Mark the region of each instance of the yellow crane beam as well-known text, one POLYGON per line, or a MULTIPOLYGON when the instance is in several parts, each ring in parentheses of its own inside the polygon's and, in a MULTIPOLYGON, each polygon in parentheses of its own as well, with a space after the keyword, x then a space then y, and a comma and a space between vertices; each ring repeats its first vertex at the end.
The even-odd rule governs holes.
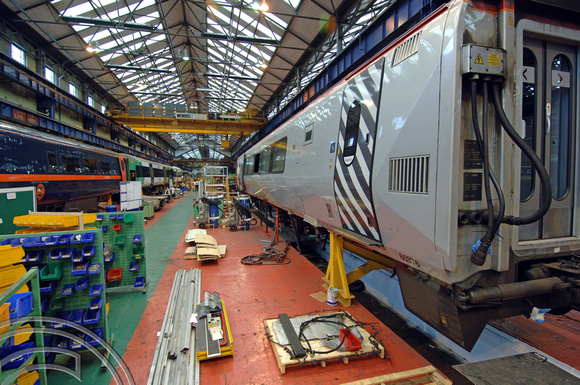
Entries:
POLYGON ((199 120, 156 117, 132 116, 114 116, 115 120, 127 126, 136 131, 149 132, 171 132, 228 135, 247 135, 262 128, 264 122, 237 120, 228 121, 224 120, 199 120))

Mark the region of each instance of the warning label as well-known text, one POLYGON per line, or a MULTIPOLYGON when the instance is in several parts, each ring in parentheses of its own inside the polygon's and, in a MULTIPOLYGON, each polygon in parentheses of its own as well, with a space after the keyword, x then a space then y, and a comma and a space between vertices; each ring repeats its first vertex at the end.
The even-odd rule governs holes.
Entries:
POLYGON ((481 64, 483 65, 484 63, 480 54, 478 53, 474 63, 477 64, 481 64))
POLYGON ((488 53, 488 63, 491 67, 492 66, 498 67, 500 63, 500 59, 499 55, 490 53, 489 55, 488 53))

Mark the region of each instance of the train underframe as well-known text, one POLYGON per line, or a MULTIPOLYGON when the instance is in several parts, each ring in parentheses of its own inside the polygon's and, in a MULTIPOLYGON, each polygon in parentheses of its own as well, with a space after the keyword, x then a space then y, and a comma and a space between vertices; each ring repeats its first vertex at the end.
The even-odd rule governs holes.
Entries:
MULTIPOLYGON (((573 309, 580 310, 580 257, 573 255, 550 255, 532 260, 520 258, 513 253, 511 260, 514 261, 508 272, 483 271, 460 283, 450 284, 439 282, 426 274, 388 256, 384 255, 372 259, 385 267, 396 272, 406 308, 442 334, 468 351, 472 350, 488 321, 521 315, 535 319, 541 319, 541 314, 548 312, 552 314, 563 314, 573 309)), ((278 233, 284 240, 289 241, 303 254, 307 254, 314 248, 308 247, 309 243, 327 244, 329 233, 327 229, 313 226, 302 218, 252 196, 254 212, 260 219, 264 223, 275 232, 278 222, 278 233)), ((366 245, 358 244, 364 249, 366 245)))

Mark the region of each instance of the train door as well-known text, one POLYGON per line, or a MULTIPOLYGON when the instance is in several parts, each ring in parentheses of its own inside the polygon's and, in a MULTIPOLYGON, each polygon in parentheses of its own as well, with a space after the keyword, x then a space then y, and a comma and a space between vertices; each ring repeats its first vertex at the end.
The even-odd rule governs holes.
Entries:
MULTIPOLYGON (((525 125, 525 139, 542 160, 550 177, 552 192, 552 201, 550 210, 539 222, 519 227, 519 241, 567 237, 573 234, 576 150, 576 112, 577 88, 576 47, 541 40, 525 38, 523 50, 522 89, 522 119, 525 125)), ((537 174, 533 170, 530 162, 523 154, 521 170, 520 216, 525 216, 537 210, 540 202, 540 183, 537 174)))
POLYGON ((336 166, 334 176, 334 192, 343 229, 351 231, 375 243, 381 243, 381 239, 372 198, 371 187, 371 180, 373 159, 376 137, 377 123, 384 58, 367 68, 348 81, 343 95, 339 130, 336 166))

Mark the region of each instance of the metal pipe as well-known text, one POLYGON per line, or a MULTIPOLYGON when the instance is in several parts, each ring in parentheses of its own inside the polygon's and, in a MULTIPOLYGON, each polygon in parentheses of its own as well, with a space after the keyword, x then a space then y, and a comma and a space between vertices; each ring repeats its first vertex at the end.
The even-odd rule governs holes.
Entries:
POLYGON ((565 290, 565 285, 560 278, 554 277, 537 280, 503 284, 492 287, 474 289, 467 292, 467 301, 471 304, 477 304, 525 297, 551 293, 557 291, 565 290))

